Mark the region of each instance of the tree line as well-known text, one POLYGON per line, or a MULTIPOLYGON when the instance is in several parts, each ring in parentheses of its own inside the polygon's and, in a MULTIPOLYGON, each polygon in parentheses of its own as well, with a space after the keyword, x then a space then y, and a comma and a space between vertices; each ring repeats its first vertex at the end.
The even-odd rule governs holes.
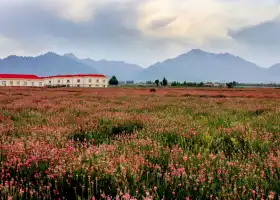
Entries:
MULTIPOLYGON (((200 83, 194 82, 185 82, 187 81, 181 82, 183 83, 176 81, 172 81, 174 82, 171 82, 170 86, 175 87, 181 86, 182 87, 204 87, 206 86, 205 83, 201 82, 200 83)), ((164 87, 168 86, 168 81, 164 76, 163 80, 156 79, 155 81, 147 81, 146 84, 155 84, 158 88, 159 86, 164 87)), ((117 80, 116 76, 112 76, 110 80, 109 81, 109 85, 115 86, 113 85, 118 85, 119 83, 118 78, 117 80)), ((226 86, 229 88, 233 88, 240 84, 235 81, 231 82, 226 83, 226 86)))

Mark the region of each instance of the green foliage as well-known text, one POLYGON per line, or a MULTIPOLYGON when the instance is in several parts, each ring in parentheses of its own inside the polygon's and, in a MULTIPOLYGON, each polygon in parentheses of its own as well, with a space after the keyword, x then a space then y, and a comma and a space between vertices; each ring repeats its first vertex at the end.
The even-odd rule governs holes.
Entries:
POLYGON ((198 83, 194 82, 188 82, 184 81, 183 83, 176 81, 175 81, 171 83, 171 86, 176 87, 204 87, 204 83, 202 82, 198 83))
POLYGON ((159 80, 157 79, 156 81, 155 79, 155 83, 158 88, 159 84, 159 80))
POLYGON ((168 82, 166 78, 164 77, 162 81, 162 84, 165 88, 168 84, 168 82))
POLYGON ((238 84, 238 83, 234 81, 232 82, 226 83, 226 86, 229 88, 233 88, 237 86, 238 84))
POLYGON ((144 127, 142 123, 138 121, 127 121, 123 122, 115 123, 109 120, 100 120, 99 124, 95 130, 86 130, 82 128, 76 130, 68 136, 69 139, 73 139, 75 141, 81 141, 79 142, 86 141, 94 141, 94 144, 97 145, 104 143, 109 143, 110 141, 115 139, 115 137, 123 135, 129 135, 133 133, 135 131, 140 130, 144 127))
POLYGON ((116 77, 117 76, 112 76, 110 80, 109 81, 109 85, 118 85, 119 83, 116 77))

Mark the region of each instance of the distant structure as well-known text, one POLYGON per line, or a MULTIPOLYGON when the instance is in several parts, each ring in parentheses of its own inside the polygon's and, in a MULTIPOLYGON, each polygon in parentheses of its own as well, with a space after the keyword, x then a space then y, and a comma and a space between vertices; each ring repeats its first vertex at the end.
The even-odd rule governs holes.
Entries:
POLYGON ((99 74, 84 74, 64 75, 60 75, 44 77, 39 77, 35 75, 23 74, 0 74, 0 86, 14 86, 37 87, 54 86, 75 87, 84 87, 91 88, 89 87, 98 88, 107 88, 108 86, 108 79, 106 76, 99 74))
POLYGON ((125 84, 134 84, 134 81, 132 80, 128 81, 127 80, 125 84))

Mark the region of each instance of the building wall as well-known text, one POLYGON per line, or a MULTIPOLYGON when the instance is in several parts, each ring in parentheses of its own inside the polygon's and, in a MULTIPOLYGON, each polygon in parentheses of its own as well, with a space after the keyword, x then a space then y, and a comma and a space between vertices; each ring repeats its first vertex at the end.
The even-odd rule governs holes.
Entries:
POLYGON ((38 79, 6 79, 0 78, 0 86, 27 86, 40 87, 44 86, 44 81, 40 79, 36 80, 38 79))
POLYGON ((0 78, 0 86, 28 86, 41 87, 50 85, 53 86, 62 85, 66 85, 70 87, 99 87, 101 88, 108 87, 108 78, 106 77, 49 77, 51 78, 37 79, 31 79, 33 80, 27 79, 6 79, 0 78))
POLYGON ((44 80, 44 84, 47 85, 55 86, 58 85, 65 85, 71 87, 108 87, 108 78, 106 77, 52 77, 44 80))

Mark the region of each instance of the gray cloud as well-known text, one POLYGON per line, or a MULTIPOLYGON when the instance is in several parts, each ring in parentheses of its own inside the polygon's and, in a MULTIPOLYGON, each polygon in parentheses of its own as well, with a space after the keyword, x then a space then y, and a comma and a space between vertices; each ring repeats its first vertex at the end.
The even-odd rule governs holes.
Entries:
MULTIPOLYGON (((159 18, 153 21, 148 21, 153 18, 153 11, 146 16, 146 12, 140 13, 139 6, 147 0, 135 1, 108 1, 95 5, 94 0, 90 1, 88 5, 93 7, 93 16, 87 20, 74 21, 61 17, 60 9, 64 8, 63 2, 65 3, 69 0, 61 1, 63 0, 3 0, 0 6, 0 46, 1 44, 0 56, 11 54, 22 54, 33 55, 48 51, 54 51, 58 53, 74 52, 78 57, 90 57, 94 59, 100 59, 121 60, 146 66, 170 57, 173 57, 192 48, 201 48, 216 52, 229 50, 239 56, 241 45, 246 45, 245 57, 250 54, 262 54, 262 48, 267 49, 274 47, 274 49, 279 50, 280 41, 278 36, 280 31, 279 21, 274 20, 254 26, 248 27, 235 31, 230 31, 228 35, 234 39, 229 41, 228 38, 221 38, 219 33, 213 42, 208 36, 203 40, 199 40, 208 29, 204 29, 208 24, 201 26, 200 22, 194 23, 194 25, 198 25, 194 32, 190 31, 183 32, 188 23, 184 24, 183 16, 172 11, 170 15, 160 14, 155 16, 177 16, 168 18, 159 18), (169 25, 174 22, 176 26, 172 27, 172 31, 169 25), (139 19, 144 27, 139 28, 139 19), (199 34, 191 41, 196 32, 199 34), (181 30, 182 34, 175 34, 181 30)), ((266 50, 263 54, 264 60, 271 60, 266 50)), ((273 59, 280 56, 275 53, 273 59)), ((160 10, 156 5, 155 11, 160 10)), ((219 22, 219 18, 212 21, 219 22)), ((159 0, 159 7, 162 3, 159 0)))
POLYGON ((258 46, 262 48, 278 48, 279 50, 280 41, 279 37, 280 33, 280 18, 277 18, 272 20, 261 23, 253 26, 245 27, 239 30, 235 31, 229 31, 229 36, 230 36, 235 40, 239 42, 254 46, 258 46))
POLYGON ((132 23, 137 19, 137 15, 133 11, 134 7, 119 7, 114 4, 104 6, 99 9, 92 20, 85 22, 75 22, 66 20, 51 13, 38 3, 27 3, 15 7, 10 7, 0 12, 0 33, 5 36, 19 40, 26 40, 49 36, 66 39, 71 41, 76 40, 82 41, 85 40, 89 42, 108 40, 115 40, 109 42, 117 42, 122 40, 141 36, 141 34, 134 25, 136 23, 132 23), (129 21, 125 23, 126 16, 130 16, 129 21))
POLYGON ((149 26, 150 29, 156 29, 165 27, 172 23, 175 19, 176 21, 176 17, 169 17, 171 18, 167 18, 159 19, 151 21, 150 25, 149 26))
MULTIPOLYGON (((155 38, 151 36, 146 36, 137 28, 138 14, 137 6, 140 4, 136 2, 125 3, 125 7, 118 3, 105 3, 94 10, 94 15, 91 20, 77 22, 68 20, 60 17, 49 9, 46 9, 45 5, 34 1, 27 1, 29 2, 14 4, 8 4, 0 9, 0 35, 15 41, 29 52, 38 52, 38 48, 42 51, 47 49, 60 52, 73 52, 83 54, 91 57, 95 59, 119 59, 131 62, 139 63, 145 65, 154 63, 152 60, 163 59, 164 54, 162 48, 167 49, 170 44, 186 44, 187 42, 181 39, 171 38, 155 38), (156 50, 162 54, 155 54, 156 50), (155 53, 154 58, 151 54, 155 53)), ((176 18, 173 18, 156 21, 153 27, 165 26, 176 18)))

